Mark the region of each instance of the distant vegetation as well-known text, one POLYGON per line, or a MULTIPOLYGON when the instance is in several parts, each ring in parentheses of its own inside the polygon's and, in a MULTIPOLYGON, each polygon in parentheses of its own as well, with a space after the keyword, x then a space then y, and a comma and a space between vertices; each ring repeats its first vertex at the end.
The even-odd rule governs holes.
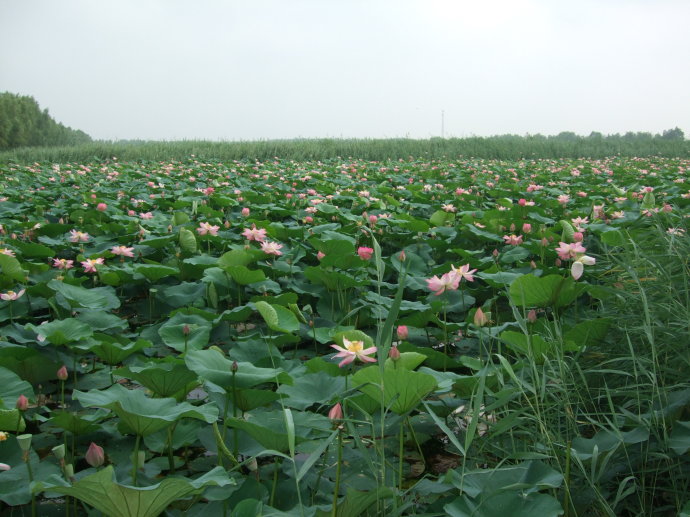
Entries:
POLYGON ((22 96, 5 92, 0 94, 0 150, 6 150, 23 147, 47 146, 65 146, 81 144, 91 142, 91 138, 82 131, 72 129, 57 122, 48 114, 48 110, 41 110, 36 100, 29 96, 22 96))
POLYGON ((382 139, 301 139, 220 142, 185 140, 181 141, 93 141, 84 132, 68 128, 54 121, 46 111, 41 111, 36 101, 31 97, 2 93, 0 97, 0 163, 56 162, 104 160, 116 157, 121 160, 152 161, 184 159, 193 155, 200 160, 241 160, 245 159, 268 160, 276 157, 295 160, 321 160, 339 157, 354 157, 365 160, 406 159, 410 157, 425 159, 468 157, 509 160, 528 158, 601 158, 609 156, 646 157, 652 156, 675 157, 690 157, 690 141, 686 140, 683 131, 677 127, 658 134, 643 132, 607 135, 595 131, 584 137, 568 131, 553 136, 535 135, 506 135, 486 137, 413 139, 404 138, 382 139))

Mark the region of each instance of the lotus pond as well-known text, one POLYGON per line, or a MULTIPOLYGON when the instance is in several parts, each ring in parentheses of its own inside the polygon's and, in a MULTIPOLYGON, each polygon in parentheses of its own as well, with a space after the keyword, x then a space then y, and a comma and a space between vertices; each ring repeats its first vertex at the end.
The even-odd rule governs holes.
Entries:
POLYGON ((599 515, 675 515, 689 510, 690 384, 687 208, 690 203, 690 161, 666 158, 583 160, 406 160, 379 162, 357 160, 205 162, 192 158, 182 162, 118 162, 0 165, 0 504, 3 515, 216 516, 320 516, 397 515, 506 516, 599 515))

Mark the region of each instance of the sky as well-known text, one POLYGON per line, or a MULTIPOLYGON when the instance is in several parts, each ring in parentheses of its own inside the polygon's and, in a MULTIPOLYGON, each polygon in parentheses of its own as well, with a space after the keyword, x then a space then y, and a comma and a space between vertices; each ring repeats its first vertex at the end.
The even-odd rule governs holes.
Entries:
POLYGON ((678 126, 690 137, 690 0, 365 0, 0 0, 0 90, 34 97, 56 120, 98 139, 179 139, 246 140, 294 138, 412 138, 484 136, 500 134, 555 134, 566 130, 585 135, 595 130, 606 134, 642 131, 656 133, 678 126))

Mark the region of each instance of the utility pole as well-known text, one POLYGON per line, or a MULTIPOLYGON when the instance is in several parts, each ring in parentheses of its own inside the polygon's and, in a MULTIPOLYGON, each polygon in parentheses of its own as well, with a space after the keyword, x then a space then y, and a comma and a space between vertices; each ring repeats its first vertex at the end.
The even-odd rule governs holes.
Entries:
POLYGON ((443 140, 444 136, 444 119, 445 111, 443 110, 441 110, 441 137, 443 140))

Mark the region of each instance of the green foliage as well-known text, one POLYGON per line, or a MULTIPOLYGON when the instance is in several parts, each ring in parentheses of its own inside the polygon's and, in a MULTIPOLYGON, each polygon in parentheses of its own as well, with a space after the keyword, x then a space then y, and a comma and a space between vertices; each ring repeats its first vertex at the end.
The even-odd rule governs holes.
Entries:
POLYGON ((39 105, 32 97, 15 95, 4 91, 0 96, 0 151, 22 147, 41 146, 59 146, 84 144, 91 141, 90 137, 81 131, 71 129, 56 122, 49 115, 47 110, 41 111, 39 105))

